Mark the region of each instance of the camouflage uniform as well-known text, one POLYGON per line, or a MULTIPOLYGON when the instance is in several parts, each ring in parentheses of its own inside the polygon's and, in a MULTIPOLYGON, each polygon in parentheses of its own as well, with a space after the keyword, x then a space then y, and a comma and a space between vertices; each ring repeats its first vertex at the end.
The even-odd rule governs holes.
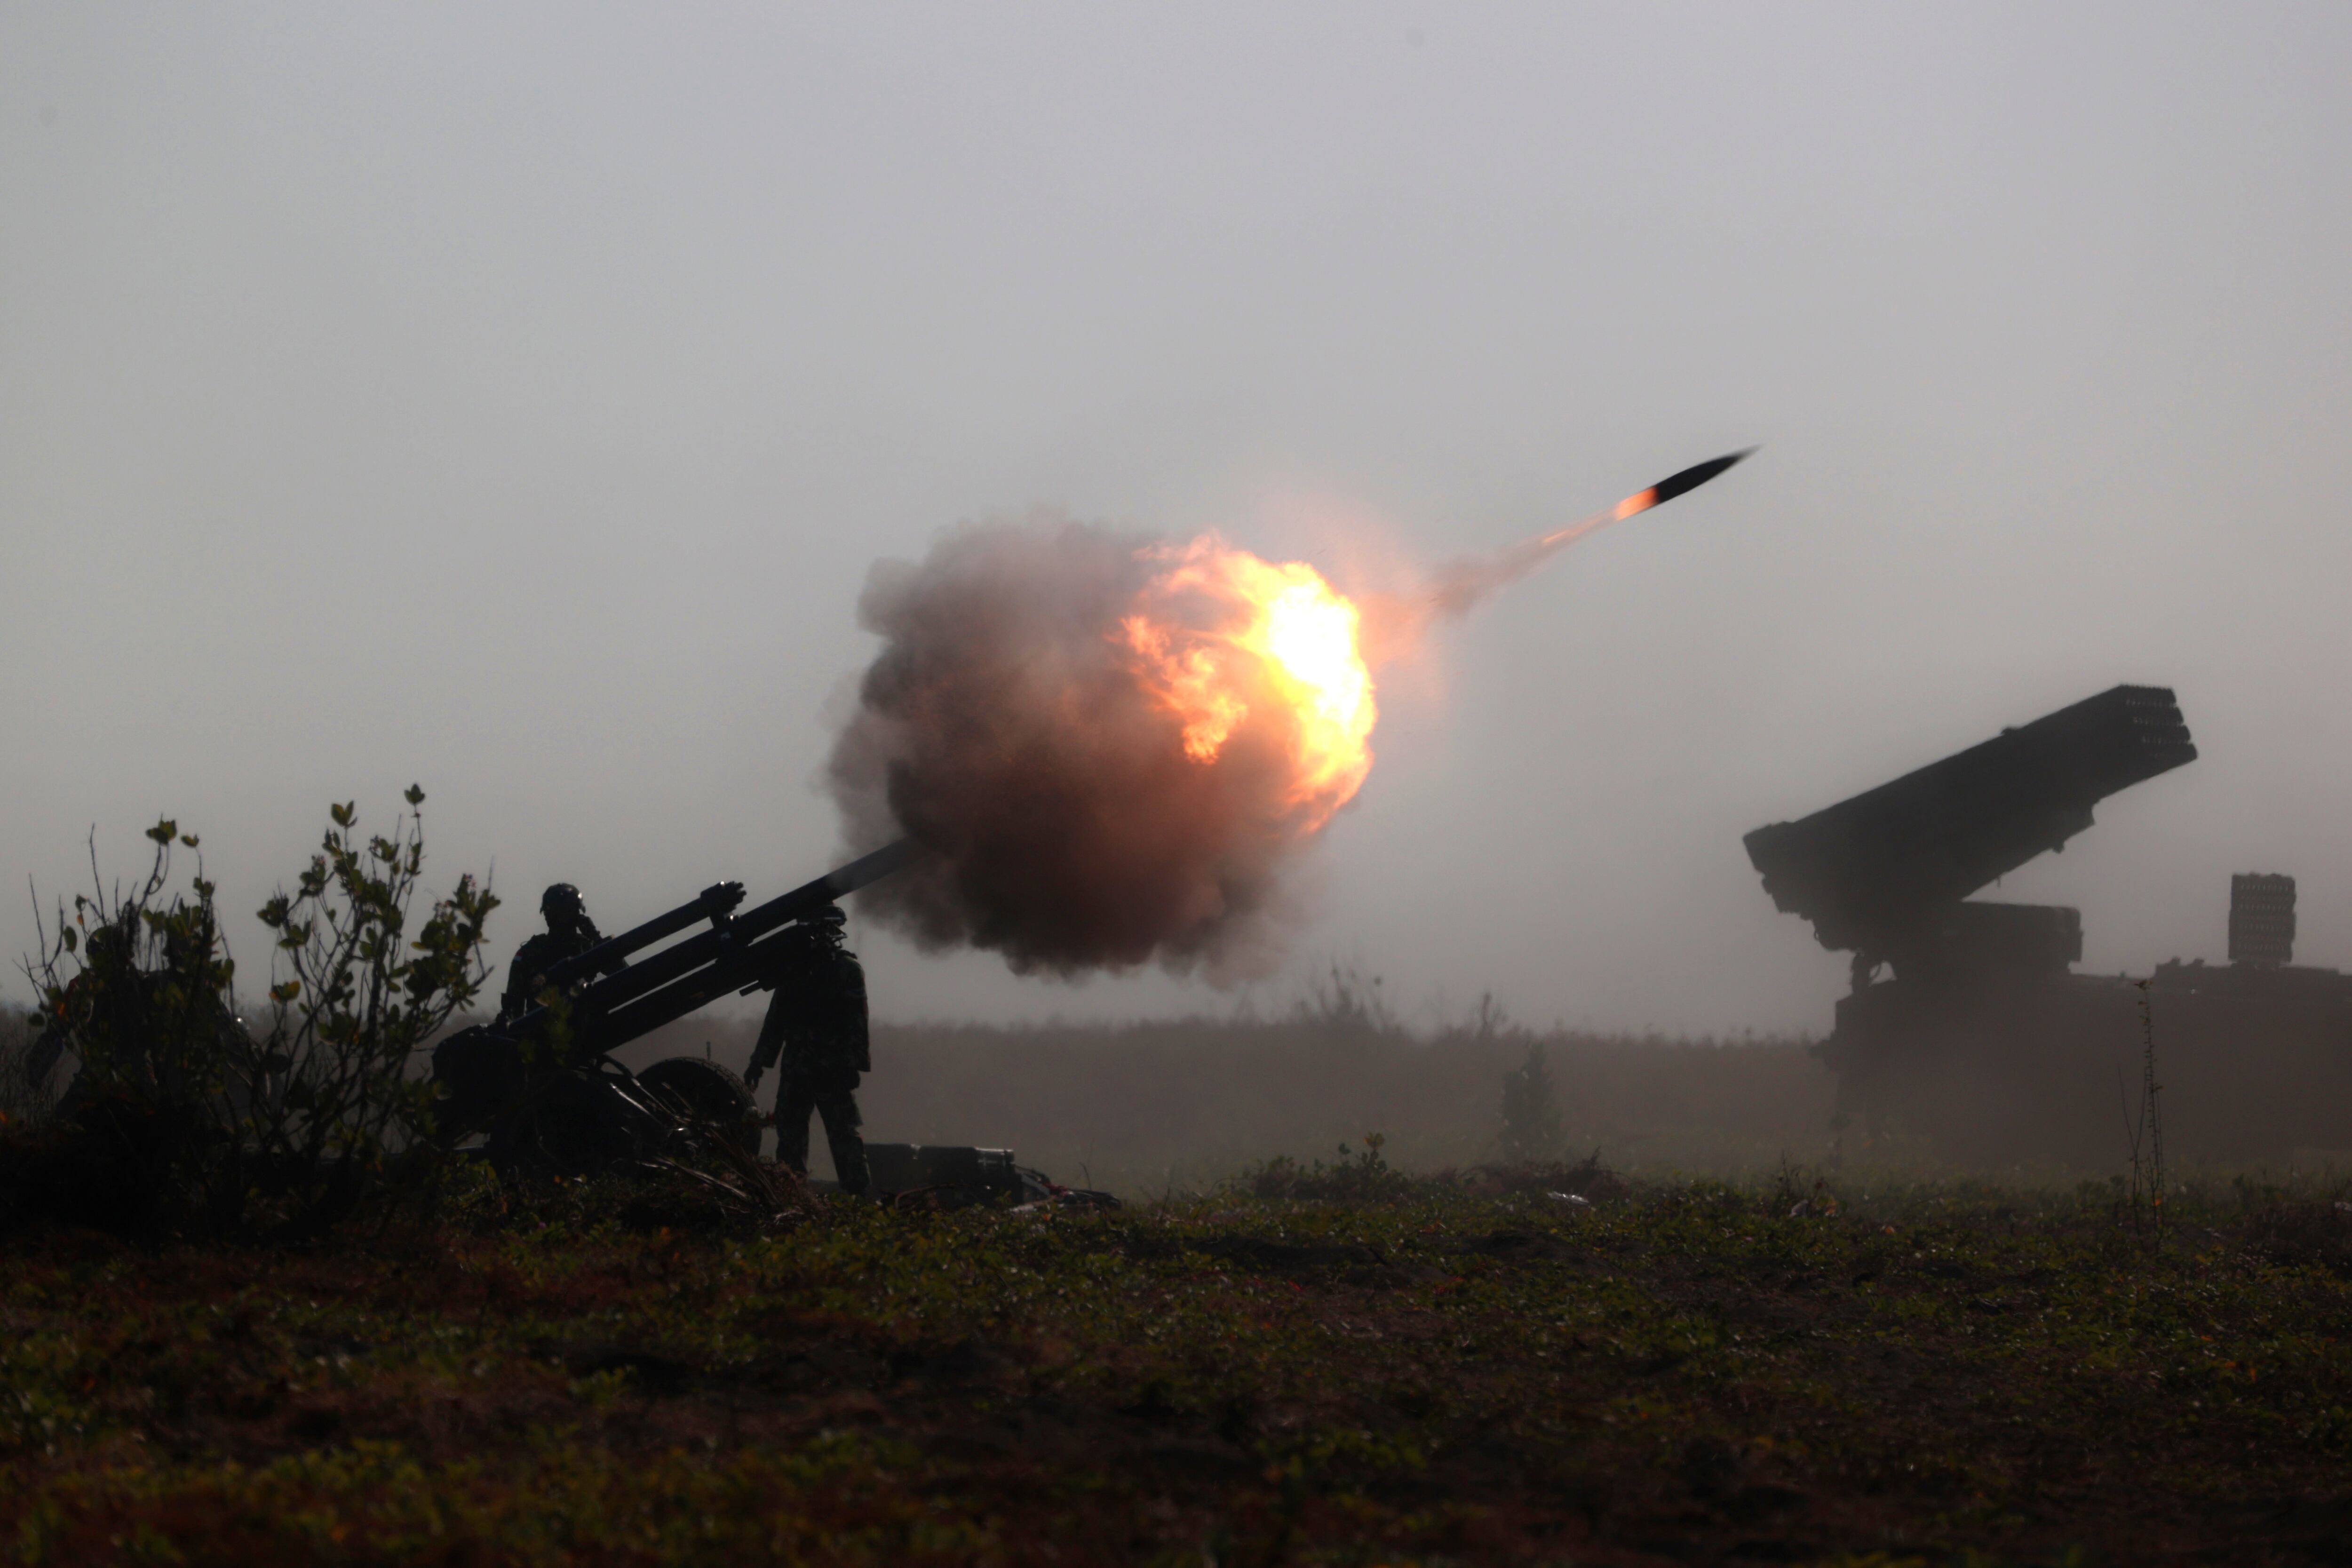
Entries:
POLYGON ((821 1116, 840 1185, 845 1193, 864 1193, 869 1182, 855 1093, 861 1074, 870 1069, 866 989, 861 963, 843 944, 839 909, 833 908, 791 930, 792 955, 776 986, 745 1079, 755 1089, 766 1068, 781 1057, 775 1118, 780 1162, 805 1173, 811 1112, 821 1116))

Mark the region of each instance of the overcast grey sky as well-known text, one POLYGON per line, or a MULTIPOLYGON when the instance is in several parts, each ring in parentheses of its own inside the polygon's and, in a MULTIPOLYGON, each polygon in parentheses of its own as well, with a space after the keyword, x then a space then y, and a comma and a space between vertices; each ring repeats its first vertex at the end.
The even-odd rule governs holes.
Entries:
MULTIPOLYGON (((577 880, 609 930, 733 875, 761 894, 824 869, 837 840, 815 781, 845 686, 872 653, 853 605, 873 560, 918 555, 943 526, 1035 505, 1311 559, 1344 579, 1363 559, 1441 557, 1511 542, 1735 446, 1764 452, 1708 489, 1579 546, 1386 682, 1372 777, 1308 859, 1291 970, 1256 993, 1277 1005, 1318 961, 1356 960, 1412 1005, 1464 1009, 1486 987, 1526 1018, 1686 1030, 1825 1028, 1843 966, 1762 895, 1738 838, 2123 679, 2175 685, 2203 759, 2108 804, 2095 830, 2001 890, 2083 907, 2091 968, 2221 953, 2229 872, 2296 874, 2307 961, 2352 966, 2347 466, 2352 390, 2352 7, 2315 5, 1623 5, 0 6, 1 871, 68 890, 94 824, 103 861, 128 871, 159 813, 203 832, 210 868, 240 914, 297 868, 335 798, 382 822, 412 778, 426 786, 434 870, 496 868, 501 963, 550 879, 577 880)), ((1153 976, 1069 986, 1012 978, 992 959, 927 960, 867 933, 878 1010, 888 1016, 1024 1017, 1224 1009, 1235 997, 1153 976)), ((0 952, 31 943, 23 894, 0 908, 0 952)))

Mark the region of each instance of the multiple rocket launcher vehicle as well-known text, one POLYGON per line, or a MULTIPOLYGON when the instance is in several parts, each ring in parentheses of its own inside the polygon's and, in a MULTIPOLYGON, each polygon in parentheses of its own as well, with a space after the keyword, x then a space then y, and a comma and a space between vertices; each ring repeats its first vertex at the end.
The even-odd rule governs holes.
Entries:
MULTIPOLYGON (((1770 824, 1746 836, 1748 854, 1778 907, 1808 919, 1823 947, 1853 953, 1853 984, 1819 1054, 1838 1077, 1836 1125, 1922 1135, 1944 1155, 1977 1162, 2047 1161, 2104 1168, 2129 1145, 2133 1083, 2159 1057, 2165 1138, 2178 1155, 2232 1163, 2311 1151, 2352 1152, 2352 976, 2292 963, 2294 887, 2289 877, 2256 874, 2233 878, 2229 965, 2170 963, 2145 979, 2074 974, 2083 949, 2078 910, 1979 900, 1971 896, 2093 825, 2093 807, 2110 795, 2195 760, 2196 750, 2171 689, 2121 685, 1797 821, 1770 824)), ((1695 467, 1538 542, 1548 550, 1707 482, 1748 455, 1746 450, 1695 467)))
MULTIPOLYGON (((2127 1147, 2134 1084, 2155 1052, 2164 1088, 2164 1136, 2178 1155, 2211 1162, 2252 1161, 2307 1150, 2352 1152, 2352 975, 2292 964, 2294 888, 2289 877, 2256 874, 2233 878, 2228 966, 2168 963, 2143 980, 2080 974, 2082 918, 2074 908, 1980 901, 1971 896, 2092 826, 2094 807, 2108 796, 2195 760, 2197 752, 2171 689, 2121 685, 1797 821, 1770 824, 1746 836, 1748 854, 1778 907, 1809 920, 1823 947, 1853 953, 1853 984, 1819 1054, 1838 1077, 1837 1124, 1923 1136, 1943 1155, 1978 1162, 2050 1161, 2104 1168, 2127 1147)), ((1547 550, 1703 485, 1748 455, 1746 450, 1692 468, 1540 542, 1547 550)))
POLYGON ((2114 794, 2193 761, 2198 753, 2170 689, 2120 685, 1797 821, 1770 824, 1746 836, 1747 852, 1778 908, 1809 920, 1823 947, 1853 953, 1853 984, 1819 1054, 1837 1076, 1840 1126, 1857 1120, 1866 1138, 1893 1131, 1927 1139, 1939 1154, 1980 1163, 2056 1162, 2095 1169, 2112 1165, 2126 1152, 2146 1054, 2154 1042, 2166 1144, 2175 1159, 2226 1163, 2352 1148, 2352 975, 2292 964, 2294 888, 2291 878, 2249 874, 2233 879, 2228 965, 2168 963, 2146 978, 2078 974, 2083 927, 2076 909, 1975 900, 1971 896, 2092 826, 2094 806, 2114 794))

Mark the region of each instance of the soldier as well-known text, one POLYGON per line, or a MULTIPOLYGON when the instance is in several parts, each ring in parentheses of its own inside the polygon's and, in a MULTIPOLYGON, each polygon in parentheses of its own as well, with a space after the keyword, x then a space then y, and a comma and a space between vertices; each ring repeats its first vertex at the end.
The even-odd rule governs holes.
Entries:
POLYGON ((822 1117, 840 1187, 852 1194, 865 1193, 869 1182, 855 1093, 861 1073, 870 1069, 866 988, 861 964, 843 944, 844 914, 836 905, 831 905, 788 930, 792 955, 778 983, 744 1079, 755 1090, 767 1068, 782 1057, 775 1113, 779 1161, 805 1174, 812 1110, 822 1117))
POLYGON ((544 890, 541 907, 549 930, 526 940, 512 960, 498 1020, 504 1023, 520 1016, 537 1004, 543 978, 557 963, 589 951, 604 939, 587 915, 580 890, 570 883, 557 883, 544 890))
POLYGON ((100 1073, 90 1069, 94 1058, 122 1088, 148 1083, 152 1025, 149 1016, 150 979, 136 967, 136 945, 127 933, 133 929, 127 918, 121 929, 101 923, 83 940, 79 973, 65 984, 60 1005, 26 1057, 24 1068, 34 1089, 45 1089, 67 1050, 73 1050, 80 1066, 55 1109, 62 1120, 75 1116, 92 1095, 100 1073))
POLYGON ((100 1093, 124 1094, 168 1104, 192 1093, 202 1096, 224 1067, 234 1071, 249 1067, 254 1045, 225 999, 226 971, 217 963, 216 939, 208 924, 191 929, 173 921, 163 933, 161 968, 144 969, 131 910, 127 908, 117 924, 98 926, 82 942, 80 971, 63 986, 58 1007, 22 1062, 26 1080, 36 1090, 45 1090, 68 1049, 80 1065, 56 1107, 56 1115, 69 1120, 100 1093))

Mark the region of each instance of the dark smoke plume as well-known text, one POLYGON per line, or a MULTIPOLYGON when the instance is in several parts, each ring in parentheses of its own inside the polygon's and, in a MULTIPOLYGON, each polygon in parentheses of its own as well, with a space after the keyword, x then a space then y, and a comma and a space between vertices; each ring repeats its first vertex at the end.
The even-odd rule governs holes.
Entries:
POLYGON ((886 645, 861 679, 858 708, 837 740, 827 772, 852 849, 867 851, 904 834, 921 852, 904 870, 862 893, 860 907, 931 951, 966 945, 999 951, 1016 972, 1067 974, 1159 962, 1172 970, 1229 976, 1265 967, 1279 874, 1310 826, 1286 797, 1291 721, 1276 702, 1259 703, 1209 764, 1184 755, 1181 723, 1140 683, 1118 627, 1155 574, 1151 540, 1047 515, 967 527, 944 538, 920 564, 877 563, 860 600, 860 622, 886 645))

